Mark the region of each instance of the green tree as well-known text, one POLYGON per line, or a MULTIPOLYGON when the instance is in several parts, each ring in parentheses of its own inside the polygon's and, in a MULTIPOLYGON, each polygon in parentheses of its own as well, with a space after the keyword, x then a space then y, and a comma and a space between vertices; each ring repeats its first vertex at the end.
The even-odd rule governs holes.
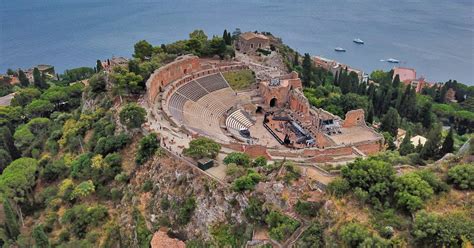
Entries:
POLYGON ((270 237, 276 240, 281 241, 288 237, 297 229, 300 224, 299 222, 277 211, 273 210, 265 217, 265 221, 270 228, 269 233, 270 237))
POLYGON ((69 102, 68 101, 70 97, 67 93, 67 91, 66 87, 62 87, 54 86, 49 88, 41 95, 41 99, 46 100, 54 104, 57 110, 62 104, 69 102))
POLYGON ((428 134, 427 140, 422 149, 421 148, 420 156, 424 159, 428 159, 433 158, 435 159, 439 157, 439 152, 441 137, 441 127, 436 126, 432 128, 428 134))
POLYGON ((151 58, 153 51, 153 46, 145 40, 141 40, 134 45, 134 54, 133 56, 142 60, 144 60, 147 58, 151 58))
POLYGON ((350 190, 350 186, 349 182, 345 179, 339 177, 331 181, 327 186, 326 191, 333 195, 337 197, 341 197, 342 196, 350 190))
POLYGON ((267 165, 267 159, 263 156, 258 156, 258 157, 254 159, 253 164, 254 167, 262 167, 267 165))
POLYGON ((10 239, 15 240, 17 240, 16 239, 20 233, 18 218, 17 214, 15 213, 11 205, 9 200, 5 197, 3 200, 3 208, 5 217, 4 224, 6 233, 10 239))
POLYGON ((6 167, 11 163, 12 159, 10 155, 6 150, 2 149, 0 149, 0 175, 6 167))
POLYGON ((230 33, 225 29, 223 34, 223 38, 226 44, 227 45, 231 45, 232 43, 232 38, 230 33))
POLYGON ((302 234, 300 239, 296 242, 297 246, 295 247, 304 248, 314 248, 325 247, 324 236, 324 230, 320 223, 316 222, 313 222, 302 234))
POLYGON ((103 71, 103 68, 101 60, 97 60, 96 63, 96 71, 99 72, 103 71))
POLYGON ((30 84, 28 77, 26 75, 23 70, 20 69, 18 73, 19 81, 20 81, 20 85, 24 87, 28 87, 30 84))
POLYGON ((185 148, 183 152, 184 155, 187 156, 191 157, 195 159, 200 159, 205 157, 210 158, 215 158, 218 154, 221 148, 220 144, 219 144, 211 139, 204 137, 200 137, 193 140, 189 143, 189 148, 185 148))
POLYGON ((139 61, 135 59, 130 59, 128 63, 128 67, 129 71, 135 73, 136 75, 140 75, 140 66, 139 61))
POLYGON ((405 136, 400 145, 399 150, 400 155, 404 156, 414 152, 415 150, 415 148, 410 139, 411 137, 411 133, 409 132, 407 132, 405 136))
MULTIPOLYGON (((36 182, 36 175, 38 164, 37 160, 30 158, 20 158, 13 161, 3 172, 0 176, 0 194, 10 199, 13 199, 16 204, 27 203, 27 202, 31 204, 33 201, 33 188, 36 182)), ((21 208, 18 208, 20 220, 24 219, 21 212, 21 208)))
POLYGON ((264 223, 265 215, 266 215, 265 211, 263 207, 264 202, 261 200, 255 197, 250 197, 249 199, 249 203, 245 210, 244 209, 244 213, 247 219, 253 223, 258 224, 262 224, 264 223))
POLYGON ((74 189, 71 194, 71 199, 83 198, 86 197, 94 192, 95 192, 95 187, 93 182, 91 181, 93 180, 89 180, 82 182, 74 188, 74 189))
POLYGON ((405 91, 401 99, 398 110, 401 116, 414 120, 414 117, 416 117, 416 94, 415 89, 408 85, 405 89, 405 91))
POLYGON ((114 84, 113 91, 114 94, 120 96, 120 97, 126 94, 137 94, 141 92, 144 88, 143 77, 132 72, 129 72, 125 69, 121 67, 117 67, 114 69, 114 73, 111 74, 112 80, 114 84))
POLYGON ((377 204, 386 201, 391 192, 393 180, 395 176, 395 172, 392 166, 388 163, 384 161, 373 159, 361 160, 363 159, 357 159, 356 161, 345 166, 341 170, 342 177, 347 180, 352 188, 359 187, 369 193, 372 203, 377 204))
POLYGON ((146 110, 135 103, 130 103, 126 105, 125 105, 120 112, 119 117, 120 115, 120 122, 128 128, 132 129, 136 128, 140 128, 143 123, 145 122, 146 118, 146 110))
POLYGON ((470 247, 461 245, 466 241, 473 243, 474 241, 474 222, 471 217, 467 217, 460 213, 449 213, 442 215, 433 214, 422 210, 417 213, 414 220, 412 233, 416 243, 421 247, 470 247))
POLYGON ((303 216, 305 216, 313 218, 317 216, 318 216, 318 214, 319 210, 322 206, 321 202, 303 201, 298 200, 294 207, 295 207, 295 211, 299 214, 303 216))
POLYGON ((360 247, 360 243, 361 245, 366 239, 371 237, 371 235, 367 227, 360 225, 362 224, 356 223, 348 223, 340 228, 339 233, 339 235, 342 241, 349 247, 360 247))
POLYGON ((78 67, 80 68, 76 68, 67 70, 66 69, 63 75, 61 75, 62 80, 71 83, 89 78, 94 74, 97 72, 92 68, 88 67, 78 67))
POLYGON ((392 108, 390 108, 387 113, 386 113, 382 119, 380 129, 383 131, 389 132, 392 136, 393 137, 397 137, 398 129, 400 122, 400 117, 396 109, 392 108))
POLYGON ((295 52, 293 62, 293 66, 296 67, 294 66, 299 66, 299 56, 298 52, 295 52))
POLYGON ((411 212, 415 212, 417 210, 422 208, 424 201, 431 197, 434 193, 434 192, 430 185, 425 181, 416 173, 408 173, 396 178, 394 182, 395 193, 395 197, 398 206, 411 212))
POLYGON ((305 52, 302 64, 302 80, 305 87, 307 87, 311 86, 311 82, 313 78, 312 72, 313 68, 313 63, 309 54, 305 52))
POLYGON ((35 241, 35 247, 38 248, 50 248, 51 246, 49 242, 48 237, 44 231, 44 229, 42 225, 36 225, 33 230, 32 235, 35 241))
POLYGON ((245 153, 235 152, 233 152, 229 154, 224 158, 223 162, 227 165, 231 163, 246 167, 250 166, 251 159, 249 155, 245 153))
POLYGON ((48 86, 45 81, 42 74, 41 73, 38 68, 35 67, 33 71, 33 76, 35 88, 36 87, 40 89, 46 89, 48 86))
POLYGON ((81 204, 79 205, 75 205, 71 208, 66 210, 61 219, 63 225, 70 224, 67 227, 69 231, 73 233, 77 238, 81 239, 85 237, 89 228, 97 226, 107 219, 109 215, 108 210, 105 206, 101 205, 95 205, 89 206, 81 204))
POLYGON ((430 102, 425 102, 427 103, 423 104, 420 110, 421 120, 423 127, 428 129, 432 127, 433 121, 432 107, 432 103, 430 102))
POLYGON ((448 174, 448 182, 454 185, 458 188, 464 190, 473 190, 474 188, 474 164, 470 163, 472 164, 463 164, 457 165, 449 169, 448 174))
POLYGON ((235 191, 241 192, 254 189, 255 185, 262 179, 261 175, 256 172, 252 170, 249 170, 246 175, 240 177, 234 180, 232 187, 235 191))
POLYGON ((46 117, 50 115, 54 109, 54 105, 50 102, 46 100, 39 99, 35 100, 34 100, 29 104, 25 107, 25 112, 30 118, 39 117, 46 117))
POLYGON ((34 88, 25 88, 17 91, 14 97, 11 102, 12 107, 13 106, 20 106, 24 107, 30 103, 35 99, 39 98, 41 94, 41 93, 38 89, 34 88))
POLYGON ((107 80, 106 78, 106 74, 102 72, 94 75, 89 79, 89 86, 92 92, 97 93, 104 92, 106 89, 107 80))
POLYGON ((454 145, 453 132, 453 128, 451 127, 448 133, 448 134, 443 142, 440 152, 442 156, 443 155, 448 153, 452 153, 454 150, 454 145))
POLYGON ((7 151, 11 158, 12 159, 20 158, 19 157, 20 155, 14 144, 14 139, 8 127, 4 126, 5 127, 0 127, 0 148, 5 149, 3 150, 7 151))
POLYGON ((143 164, 151 158, 159 147, 160 143, 156 134, 154 133, 150 133, 150 134, 142 138, 139 143, 139 147, 135 159, 136 163, 140 165, 143 164))

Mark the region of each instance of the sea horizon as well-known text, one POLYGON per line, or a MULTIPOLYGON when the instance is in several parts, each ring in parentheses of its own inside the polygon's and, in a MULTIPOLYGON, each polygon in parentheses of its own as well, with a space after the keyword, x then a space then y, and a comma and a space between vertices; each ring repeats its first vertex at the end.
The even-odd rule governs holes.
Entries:
POLYGON ((367 73, 377 69, 388 70, 395 66, 415 68, 418 76, 432 82, 444 82, 450 79, 474 86, 474 33, 471 2, 462 0, 456 0, 448 3, 438 0, 428 2, 409 0, 402 0, 395 6, 384 6, 378 0, 345 1, 289 1, 273 2, 268 0, 258 1, 242 0, 230 2, 216 0, 192 1, 124 1, 58 0, 44 1, 20 0, 6 3, 0 7, 1 16, 0 43, 0 72, 5 72, 7 68, 28 68, 38 64, 52 64, 60 74, 66 69, 84 66, 93 67, 97 59, 105 59, 115 56, 131 57, 134 43, 144 39, 155 45, 187 38, 189 33, 196 29, 203 29, 209 36, 222 34, 224 28, 231 32, 236 28, 246 31, 267 31, 282 39, 286 44, 300 52, 336 60, 367 73), (382 61, 391 58, 397 59, 401 63, 393 64, 382 61), (359 45, 352 41, 356 38, 364 39, 365 45, 359 45), (348 51, 344 53, 334 52, 334 47, 342 47, 348 51), (329 15, 339 10, 340 16, 329 15))

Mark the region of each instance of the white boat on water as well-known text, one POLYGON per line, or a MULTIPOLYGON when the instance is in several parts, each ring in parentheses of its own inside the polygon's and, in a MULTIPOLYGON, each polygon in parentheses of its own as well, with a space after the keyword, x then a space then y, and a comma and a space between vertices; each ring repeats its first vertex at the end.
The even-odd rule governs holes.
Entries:
POLYGON ((392 58, 390 58, 386 60, 387 62, 392 63, 399 63, 399 60, 392 58))
POLYGON ((340 47, 336 47, 334 50, 337 52, 346 52, 346 49, 340 47))
POLYGON ((364 41, 358 38, 357 38, 353 40, 354 43, 359 44, 364 44, 364 41))

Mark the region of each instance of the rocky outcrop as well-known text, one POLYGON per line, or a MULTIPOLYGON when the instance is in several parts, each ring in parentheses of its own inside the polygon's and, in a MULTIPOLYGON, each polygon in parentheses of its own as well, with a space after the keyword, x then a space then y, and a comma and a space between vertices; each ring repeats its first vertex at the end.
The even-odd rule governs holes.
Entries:
MULTIPOLYGON (((153 232, 162 226, 170 226, 170 231, 182 239, 190 239, 194 238, 209 239, 210 229, 214 224, 225 222, 242 223, 244 220, 243 211, 248 204, 248 199, 242 194, 236 193, 198 172, 187 164, 173 158, 163 157, 148 163, 136 171, 131 180, 128 192, 143 192, 142 187, 145 182, 152 183, 154 189, 145 193, 136 193, 129 199, 123 198, 122 204, 129 207, 134 206, 141 210, 146 220, 148 228, 153 232), (195 206, 188 223, 183 224, 180 209, 191 198, 195 200, 195 206)), ((124 216, 123 221, 130 222, 130 218, 124 216)), ((122 223, 125 225, 130 223, 122 223)))

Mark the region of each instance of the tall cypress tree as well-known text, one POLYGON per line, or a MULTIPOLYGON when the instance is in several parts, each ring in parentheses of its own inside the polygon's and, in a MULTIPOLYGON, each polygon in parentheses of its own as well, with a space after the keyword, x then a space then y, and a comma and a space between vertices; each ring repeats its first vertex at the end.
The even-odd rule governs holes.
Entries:
POLYGON ((12 159, 14 160, 20 157, 20 155, 14 143, 13 137, 9 128, 5 126, 0 128, 0 148, 2 148, 7 151, 12 159))
POLYGON ((394 77, 394 78, 392 82, 392 87, 394 88, 398 88, 400 85, 400 78, 398 74, 394 77))
POLYGON ((293 63, 294 66, 298 66, 299 64, 299 56, 298 52, 295 52, 293 63))
POLYGON ((451 127, 442 145, 441 152, 440 150, 441 155, 447 154, 448 153, 452 153, 454 150, 454 145, 453 132, 453 128, 451 127))
POLYGON ((30 83, 28 78, 24 72, 24 71, 20 69, 18 75, 19 75, 19 79, 21 86, 26 87, 28 87, 30 83))
POLYGON ((101 60, 97 60, 96 64, 96 68, 97 72, 99 72, 103 70, 103 68, 101 60))
POLYGON ((431 159, 429 158, 437 159, 439 154, 439 147, 441 139, 441 132, 440 127, 434 126, 436 127, 432 128, 428 135, 427 140, 422 149, 421 150, 420 154, 423 159, 431 159))
POLYGON ((19 225, 17 216, 13 210, 11 205, 8 199, 4 197, 3 202, 3 206, 5 217, 5 229, 9 238, 16 240, 16 239, 20 233, 19 225))
POLYGON ((311 58, 309 54, 307 53, 306 52, 303 59, 302 68, 302 77, 304 86, 309 87, 312 79, 312 69, 313 67, 311 58))
POLYGON ((10 154, 5 150, 0 148, 0 175, 3 171, 12 161, 10 154))
POLYGON ((381 122, 381 126, 380 127, 382 131, 385 131, 389 133, 393 137, 397 137, 399 122, 400 124, 400 118, 398 113, 396 109, 392 108, 390 108, 386 114, 384 116, 381 122))
POLYGON ((399 151, 400 155, 404 156, 408 154, 413 153, 415 150, 415 148, 410 139, 411 137, 411 133, 409 132, 407 132, 401 144, 400 143, 399 151))
POLYGON ((33 230, 32 236, 33 236, 37 248, 50 248, 51 246, 50 244, 47 236, 42 225, 37 225, 33 230))
POLYGON ((368 110, 366 121, 367 122, 370 124, 372 124, 374 119, 374 110, 372 102, 369 101, 369 105, 368 110))
POLYGON ((33 75, 34 83, 35 87, 42 89, 45 89, 47 87, 45 82, 44 81, 43 75, 41 73, 38 68, 35 67, 33 71, 33 75))
POLYGON ((424 128, 430 128, 432 125, 433 120, 432 119, 432 105, 429 101, 422 106, 420 113, 421 115, 421 121, 424 128))
POLYGON ((230 32, 228 32, 225 28, 223 35, 223 40, 224 40, 226 45, 231 45, 232 43, 232 38, 230 32))

